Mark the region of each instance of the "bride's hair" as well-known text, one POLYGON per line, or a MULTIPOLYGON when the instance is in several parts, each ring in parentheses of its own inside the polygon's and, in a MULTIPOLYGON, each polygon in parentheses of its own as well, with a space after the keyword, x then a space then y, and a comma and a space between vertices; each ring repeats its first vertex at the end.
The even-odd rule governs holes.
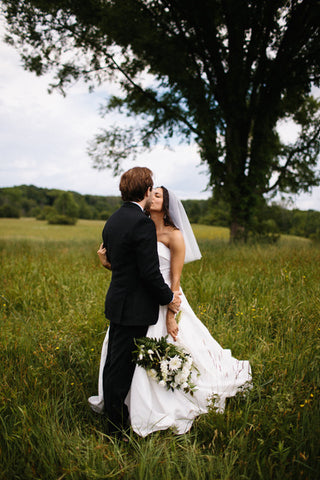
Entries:
POLYGON ((178 230, 178 229, 172 220, 170 215, 169 212, 169 193, 165 186, 161 186, 160 188, 162 189, 163 193, 163 209, 164 215, 163 217, 165 226, 170 226, 178 230))

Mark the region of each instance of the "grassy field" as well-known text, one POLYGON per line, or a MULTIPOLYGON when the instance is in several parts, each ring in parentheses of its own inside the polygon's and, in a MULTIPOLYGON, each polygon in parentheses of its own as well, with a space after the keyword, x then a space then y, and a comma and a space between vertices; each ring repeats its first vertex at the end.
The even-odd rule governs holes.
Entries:
POLYGON ((196 420, 190 432, 179 437, 169 431, 155 433, 143 439, 133 434, 129 446, 105 436, 104 420, 89 409, 86 398, 96 393, 100 351, 106 327, 103 311, 104 296, 110 276, 99 264, 96 253, 100 240, 103 221, 79 221, 76 226, 52 226, 30 219, 11 220, 0 219, 1 270, 0 305, 0 480, 19 479, 145 479, 306 479, 315 480, 320 478, 320 410, 319 399, 320 377, 320 248, 303 239, 284 237, 278 245, 230 246, 227 241, 228 233, 225 229, 202 226, 194 226, 203 255, 202 260, 185 266, 182 285, 190 304, 220 344, 230 349, 237 358, 250 360, 253 372, 253 388, 247 396, 231 399, 223 415, 212 410, 196 420))

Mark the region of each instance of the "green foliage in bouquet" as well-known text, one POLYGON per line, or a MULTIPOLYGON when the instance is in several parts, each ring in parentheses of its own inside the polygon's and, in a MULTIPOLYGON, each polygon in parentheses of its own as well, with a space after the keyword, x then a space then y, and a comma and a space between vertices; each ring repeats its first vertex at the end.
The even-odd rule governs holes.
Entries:
POLYGON ((193 362, 191 355, 182 349, 171 343, 167 343, 167 336, 159 339, 146 337, 138 338, 135 342, 137 349, 133 352, 134 356, 134 360, 136 364, 146 369, 148 375, 159 383, 160 385, 172 390, 177 389, 182 389, 185 393, 189 393, 192 395, 196 388, 191 379, 193 371, 198 371, 193 362))

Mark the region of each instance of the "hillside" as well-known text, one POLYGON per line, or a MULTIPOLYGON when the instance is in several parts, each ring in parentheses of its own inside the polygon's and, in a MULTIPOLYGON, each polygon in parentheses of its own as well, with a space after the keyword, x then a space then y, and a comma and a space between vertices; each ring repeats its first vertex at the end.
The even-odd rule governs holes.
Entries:
MULTIPOLYGON (((90 220, 106 220, 121 204, 121 196, 115 196, 83 195, 77 192, 54 189, 40 188, 33 185, 22 185, 12 187, 0 188, 0 217, 14 218, 25 217, 34 217, 40 220, 46 219, 50 213, 55 212, 59 198, 66 196, 72 204, 73 217, 90 220)), ((305 237, 315 240, 320 240, 320 212, 313 210, 303 211, 296 209, 291 210, 276 204, 268 205, 263 202, 252 221, 251 231, 259 235, 274 234, 287 234, 305 237)), ((229 208, 223 201, 211 199, 205 200, 182 200, 191 223, 224 227, 229 227, 229 208)))

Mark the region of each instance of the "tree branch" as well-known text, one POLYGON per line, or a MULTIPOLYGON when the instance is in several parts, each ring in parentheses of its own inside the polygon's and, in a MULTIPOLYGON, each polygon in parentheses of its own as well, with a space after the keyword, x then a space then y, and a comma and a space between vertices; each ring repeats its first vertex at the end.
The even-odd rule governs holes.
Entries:
POLYGON ((292 148, 289 152, 286 162, 283 166, 279 168, 280 172, 277 181, 270 187, 261 191, 262 194, 269 193, 274 190, 278 187, 293 159, 295 155, 304 153, 311 148, 314 143, 318 140, 320 133, 320 124, 315 131, 312 137, 309 138, 306 144, 295 147, 297 148, 292 148))
POLYGON ((112 55, 108 54, 108 58, 113 62, 117 70, 123 74, 123 75, 132 86, 144 96, 148 98, 158 106, 169 113, 174 117, 178 118, 178 120, 182 122, 195 134, 199 134, 199 131, 184 117, 180 113, 177 109, 170 108, 166 103, 159 100, 156 97, 145 90, 132 79, 125 71, 116 61, 112 55))

